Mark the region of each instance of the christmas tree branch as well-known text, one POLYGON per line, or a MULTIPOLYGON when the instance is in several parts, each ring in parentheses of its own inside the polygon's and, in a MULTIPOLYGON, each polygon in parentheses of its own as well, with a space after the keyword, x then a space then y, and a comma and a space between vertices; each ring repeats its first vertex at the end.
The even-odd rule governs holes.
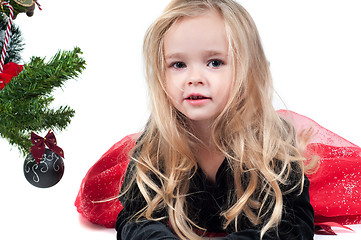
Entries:
POLYGON ((54 88, 61 87, 65 84, 66 80, 78 77, 81 72, 85 69, 85 61, 78 55, 83 52, 77 47, 72 51, 60 51, 46 64, 43 58, 36 57, 32 57, 29 64, 24 64, 24 69, 18 76, 13 78, 11 82, 1 91, 2 99, 7 100, 14 99, 14 96, 18 96, 24 99, 37 97, 37 96, 50 94, 54 88))
POLYGON ((24 65, 24 69, 18 76, 13 78, 0 92, 0 136, 8 140, 11 145, 16 145, 23 154, 28 153, 31 145, 30 138, 31 131, 39 131, 51 129, 63 130, 70 122, 76 112, 67 106, 62 106, 57 109, 49 109, 49 105, 54 99, 52 93, 55 88, 63 86, 67 80, 78 77, 85 68, 85 60, 80 56, 82 53, 79 47, 75 47, 73 51, 59 51, 45 64, 45 59, 37 57, 31 58, 30 63, 24 65))

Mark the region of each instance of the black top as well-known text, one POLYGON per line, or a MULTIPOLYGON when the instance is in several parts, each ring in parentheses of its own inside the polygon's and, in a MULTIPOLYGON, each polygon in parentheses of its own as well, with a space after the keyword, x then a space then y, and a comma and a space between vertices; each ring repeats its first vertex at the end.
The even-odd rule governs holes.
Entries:
MULTIPOLYGON (((238 231, 235 230, 234 223, 232 223, 225 229, 222 228, 224 220, 220 215, 221 212, 229 208, 232 203, 232 196, 234 196, 234 188, 232 172, 228 165, 228 161, 226 159, 217 171, 215 183, 208 182, 200 167, 191 179, 189 193, 189 195, 186 200, 188 208, 189 218, 199 226, 205 228, 209 232, 224 233, 229 235, 220 239, 228 239, 251 240, 260 239, 260 232, 262 225, 253 225, 244 214, 238 219, 238 231)), ((271 229, 267 231, 263 238, 265 240, 269 239, 306 240, 313 239, 314 231, 314 214, 309 198, 309 181, 306 176, 303 192, 299 195, 299 188, 283 196, 284 208, 281 222, 277 229, 271 229)), ((144 207, 146 203, 135 182, 126 196, 120 197, 120 200, 124 208, 119 214, 116 223, 117 239, 130 240, 142 240, 146 239, 153 240, 178 239, 168 226, 168 220, 156 221, 141 219, 141 221, 129 220, 132 216, 144 207)), ((131 159, 125 178, 123 186, 125 186, 129 180, 135 163, 131 159)), ((167 216, 166 210, 162 210, 154 214, 154 217, 167 216)), ((288 185, 282 187, 283 191, 292 188, 293 186, 288 185)))

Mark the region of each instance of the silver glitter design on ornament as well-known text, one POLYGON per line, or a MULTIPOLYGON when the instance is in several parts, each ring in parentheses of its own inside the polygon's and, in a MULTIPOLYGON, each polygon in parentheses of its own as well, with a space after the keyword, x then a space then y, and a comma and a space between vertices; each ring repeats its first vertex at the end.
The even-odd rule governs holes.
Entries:
POLYGON ((44 155, 42 159, 39 164, 34 164, 31 168, 28 166, 30 163, 34 163, 36 161, 32 156, 31 154, 28 155, 26 159, 26 164, 24 168, 25 173, 30 173, 28 172, 32 171, 34 175, 33 177, 33 181, 37 183, 40 181, 39 175, 37 174, 36 170, 41 166, 40 172, 45 173, 49 171, 49 167, 47 162, 53 162, 54 160, 53 167, 54 171, 57 172, 61 169, 61 167, 58 163, 58 161, 60 158, 58 155, 52 152, 53 153, 49 154, 44 153, 44 155))

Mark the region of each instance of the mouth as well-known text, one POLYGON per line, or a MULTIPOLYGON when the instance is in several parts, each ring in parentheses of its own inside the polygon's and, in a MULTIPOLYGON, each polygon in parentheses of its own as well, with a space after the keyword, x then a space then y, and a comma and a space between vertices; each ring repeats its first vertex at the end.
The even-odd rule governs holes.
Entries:
POLYGON ((189 100, 199 100, 210 99, 210 97, 208 97, 201 95, 196 94, 192 94, 190 95, 186 98, 184 99, 189 100))
POLYGON ((211 97, 209 97, 199 94, 189 94, 185 99, 186 102, 191 105, 195 107, 198 107, 203 106, 211 101, 211 97))

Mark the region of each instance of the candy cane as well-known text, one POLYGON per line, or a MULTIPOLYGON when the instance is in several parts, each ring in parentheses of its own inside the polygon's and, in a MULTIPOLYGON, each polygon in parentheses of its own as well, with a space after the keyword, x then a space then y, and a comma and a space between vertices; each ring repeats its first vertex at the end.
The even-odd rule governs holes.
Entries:
POLYGON ((2 51, 0 63, 0 74, 3 70, 3 68, 6 55, 6 51, 9 43, 9 38, 12 24, 13 20, 13 8, 9 3, 5 2, 1 2, 1 4, 7 6, 9 9, 10 14, 9 15, 9 19, 6 32, 5 39, 2 51))
POLYGON ((35 0, 34 1, 38 7, 40 11, 41 9, 42 11, 41 5, 37 2, 39 1, 35 0))

